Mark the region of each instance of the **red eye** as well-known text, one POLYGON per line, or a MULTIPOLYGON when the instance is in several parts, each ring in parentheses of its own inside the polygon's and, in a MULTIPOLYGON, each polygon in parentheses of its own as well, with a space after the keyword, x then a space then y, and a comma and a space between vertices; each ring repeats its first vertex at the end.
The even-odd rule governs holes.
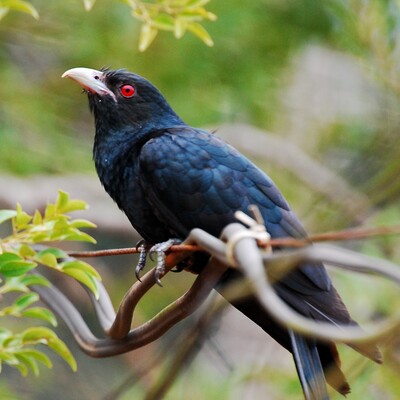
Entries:
POLYGON ((130 98, 134 96, 135 94, 135 89, 132 85, 126 84, 128 85, 123 85, 120 89, 121 94, 126 98, 130 98))

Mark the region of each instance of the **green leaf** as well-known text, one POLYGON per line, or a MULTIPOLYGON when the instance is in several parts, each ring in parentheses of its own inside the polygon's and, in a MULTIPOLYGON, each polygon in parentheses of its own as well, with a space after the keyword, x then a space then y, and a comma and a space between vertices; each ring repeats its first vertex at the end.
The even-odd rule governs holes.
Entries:
POLYGON ((28 225, 32 219, 32 216, 23 211, 21 205, 18 203, 16 207, 16 211, 17 213, 14 220, 15 222, 15 226, 17 230, 21 230, 27 228, 28 225))
POLYGON ((54 255, 49 252, 44 251, 37 254, 36 255, 34 259, 37 262, 41 264, 52 268, 56 268, 58 267, 58 263, 57 259, 54 255))
POLYGON ((0 224, 10 219, 15 217, 17 215, 17 211, 13 210, 0 210, 0 224))
POLYGON ((44 215, 45 219, 49 219, 54 217, 56 213, 56 206, 53 204, 48 204, 46 207, 44 215))
POLYGON ((18 363, 12 366, 16 368, 20 371, 20 372, 22 376, 26 377, 28 374, 28 369, 26 365, 22 363, 19 362, 17 358, 18 363))
POLYGON ((26 13, 32 16, 33 18, 38 19, 39 15, 36 9, 28 2, 20 0, 2 0, 1 3, 1 8, 4 8, 12 10, 26 13))
POLYGON ((49 310, 45 308, 39 307, 31 307, 31 308, 25 310, 20 314, 22 315, 20 316, 27 317, 38 319, 45 321, 49 323, 53 326, 57 326, 57 322, 56 318, 53 313, 49 310))
POLYGON ((29 292, 20 296, 14 303, 14 306, 22 310, 23 309, 36 302, 39 300, 39 296, 38 294, 33 292, 29 292))
POLYGON ((203 6, 207 4, 211 0, 189 0, 186 5, 185 9, 195 9, 203 6))
POLYGON ((35 376, 39 376, 39 369, 36 360, 29 356, 25 354, 17 352, 16 354, 15 352, 15 357, 18 359, 19 363, 25 366, 26 368, 26 375, 22 375, 26 376, 30 368, 33 372, 35 376))
POLYGON ((85 242, 96 243, 96 241, 93 237, 88 234, 84 232, 82 232, 76 229, 71 229, 71 231, 63 238, 64 240, 73 241, 81 241, 85 242))
POLYGON ((14 261, 23 260, 22 257, 15 253, 11 252, 5 252, 1 254, 0 255, 0 266, 4 263, 9 263, 7 262, 14 261))
POLYGON ((45 344, 54 351, 66 361, 70 366, 72 370, 76 371, 76 362, 69 350, 63 341, 59 339, 55 333, 51 329, 44 327, 35 327, 29 328, 23 332, 22 337, 24 344, 35 344, 40 343, 45 344))
POLYGON ((89 264, 83 261, 74 259, 73 261, 67 261, 61 264, 60 266, 62 271, 64 271, 69 268, 79 269, 86 273, 87 274, 100 281, 101 281, 101 277, 95 268, 94 268, 89 264))
POLYGON ((0 361, 3 361, 7 363, 8 364, 13 366, 18 364, 18 360, 12 353, 8 352, 0 352, 0 361))
POLYGON ((87 203, 85 201, 81 200, 70 200, 66 206, 61 210, 62 213, 66 213, 75 211, 86 210, 88 207, 87 203))
POLYGON ((2 274, 6 277, 12 277, 22 275, 34 268, 35 268, 37 264, 29 261, 19 260, 21 261, 15 260, 17 261, 13 261, 5 262, 0 264, 0 274, 2 274))
POLYGON ((49 368, 52 368, 52 363, 50 359, 43 353, 42 352, 35 349, 21 349, 18 354, 23 354, 36 360, 42 363, 49 368))
MULTIPOLYGON (((5 7, 0 6, 0 20, 4 18, 4 17, 9 13, 10 9, 11 8, 5 7)), ((0 364, 0 372, 1 370, 1 362, 0 364)))
POLYGON ((56 248, 45 248, 47 249, 43 250, 36 254, 34 258, 35 261, 43 265, 48 266, 52 268, 58 268, 58 259, 62 259, 68 257, 67 253, 66 253, 60 249, 56 248))
POLYGON ((175 20, 174 30, 174 34, 177 39, 178 39, 182 38, 186 30, 187 26, 187 21, 183 18, 177 17, 175 20))
POLYGON ((35 256, 36 252, 30 246, 26 244, 22 244, 19 249, 19 255, 24 258, 30 258, 34 256, 35 256))
POLYGON ((33 217, 32 223, 35 225, 39 225, 43 223, 43 220, 41 214, 38 210, 36 210, 33 217))
POLYGON ((88 206, 86 202, 82 200, 70 200, 70 198, 69 194, 65 192, 60 190, 55 205, 56 210, 60 213, 66 213, 74 211, 84 210, 88 208, 88 206))
POLYGON ((68 193, 61 190, 59 190, 58 193, 57 200, 56 198, 55 206, 56 210, 60 211, 62 209, 68 204, 70 197, 68 193))
POLYGON ((77 370, 77 366, 76 361, 72 354, 67 347, 64 342, 57 337, 57 338, 53 339, 48 343, 48 347, 52 349, 54 351, 69 364, 72 370, 75 371, 77 370))
POLYGON ((25 275, 14 277, 7 278, 4 284, 0 289, 0 294, 5 294, 13 291, 28 292, 29 290, 28 286, 32 285, 36 285, 49 286, 50 284, 47 279, 40 275, 25 275))
POLYGON ((21 335, 22 342, 24 345, 41 343, 46 344, 50 340, 51 340, 58 337, 57 336, 51 329, 44 327, 33 327, 26 329, 21 335))
POLYGON ((87 220, 83 219, 76 219, 70 222, 70 226, 74 228, 96 228, 97 226, 93 223, 87 220))
POLYGON ((86 11, 90 11, 95 3, 97 1, 95 0, 83 0, 85 9, 86 11))
POLYGON ((68 256, 68 254, 64 251, 58 248, 53 247, 49 247, 38 253, 39 254, 43 255, 44 254, 50 254, 57 258, 58 259, 67 258, 68 256))
POLYGON ((167 14, 162 13, 162 14, 157 15, 156 17, 151 20, 151 23, 155 28, 163 30, 172 31, 176 28, 174 28, 175 23, 173 17, 167 14))
POLYGON ((68 275, 87 286, 94 294, 97 299, 99 294, 98 292, 98 288, 96 280, 90 275, 80 269, 72 267, 68 267, 63 269, 63 272, 68 275))
POLYGON ((156 37, 158 33, 158 30, 148 23, 147 23, 143 25, 142 26, 139 38, 139 51, 143 52, 144 51, 149 47, 156 37))
POLYGON ((11 331, 5 328, 0 328, 0 344, 2 345, 4 341, 5 340, 12 336, 14 334, 11 331))
POLYGON ((210 47, 214 45, 213 41, 211 37, 205 28, 200 24, 195 22, 192 22, 187 25, 187 29, 193 33, 203 41, 206 45, 210 47))

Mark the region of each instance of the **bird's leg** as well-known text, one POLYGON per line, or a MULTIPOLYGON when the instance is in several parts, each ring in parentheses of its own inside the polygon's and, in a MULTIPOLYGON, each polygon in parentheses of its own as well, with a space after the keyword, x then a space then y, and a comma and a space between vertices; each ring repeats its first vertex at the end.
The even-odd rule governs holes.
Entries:
POLYGON ((157 255, 157 262, 155 272, 155 278, 158 285, 162 287, 160 279, 165 273, 165 266, 166 252, 173 246, 181 243, 182 241, 176 238, 172 238, 167 241, 159 243, 155 245, 149 250, 150 259, 154 253, 157 255))
POLYGON ((136 249, 139 250, 139 259, 135 269, 135 275, 138 280, 141 281, 140 276, 141 271, 145 268, 146 264, 147 254, 150 248, 150 247, 144 239, 141 239, 136 245, 136 249))

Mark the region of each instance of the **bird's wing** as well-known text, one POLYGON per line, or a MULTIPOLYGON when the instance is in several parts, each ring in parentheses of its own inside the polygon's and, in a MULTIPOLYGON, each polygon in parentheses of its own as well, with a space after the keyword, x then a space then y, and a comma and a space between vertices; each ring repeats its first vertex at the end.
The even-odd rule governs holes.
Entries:
MULTIPOLYGON (((200 228, 216 236, 220 235, 222 229, 228 224, 235 221, 234 213, 237 209, 248 213, 249 204, 256 204, 260 209, 265 221, 266 227, 272 237, 302 237, 306 235, 304 229, 271 179, 244 156, 216 136, 204 131, 182 127, 167 130, 143 145, 140 155, 140 182, 158 218, 173 230, 178 237, 185 237, 190 230, 195 227, 200 228)), ((296 279, 287 279, 285 283, 293 290, 305 294, 313 294, 316 288, 329 292, 331 284, 324 267, 320 266, 304 266, 296 279)))

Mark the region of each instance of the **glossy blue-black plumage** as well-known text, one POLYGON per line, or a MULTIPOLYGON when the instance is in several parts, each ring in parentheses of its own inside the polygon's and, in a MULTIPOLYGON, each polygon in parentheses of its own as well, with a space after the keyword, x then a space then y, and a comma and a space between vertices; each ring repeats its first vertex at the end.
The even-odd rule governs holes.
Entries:
MULTIPOLYGON (((201 228, 218 237, 224 227, 235 220, 234 211, 241 210, 248 213, 248 206, 253 203, 259 207, 271 237, 303 237, 307 234, 278 189, 269 177, 238 151, 213 134, 187 126, 174 112, 157 89, 143 78, 125 71, 110 71, 104 74, 104 82, 115 94, 116 102, 111 97, 89 93, 90 107, 95 114, 96 130, 94 150, 94 159, 100 179, 109 194, 126 214, 132 224, 148 243, 156 243, 165 241, 172 237, 184 239, 192 228, 201 228), (123 98, 118 91, 122 84, 132 84, 137 92, 132 99, 123 98)), ((310 266, 304 265, 291 273, 276 285, 277 292, 284 300, 299 312, 315 319, 329 321, 333 323, 353 323, 346 309, 334 288, 322 264, 310 266)), ((234 303, 236 307, 259 325, 285 347, 292 351, 292 345, 287 331, 273 322, 254 298, 234 303)), ((346 394, 348 386, 336 363, 335 353, 329 350, 333 345, 313 344, 317 351, 302 354, 308 361, 304 365, 312 364, 309 354, 320 355, 324 366, 333 365, 338 376, 339 390, 346 394)), ((224 278, 229 281, 234 273, 224 278)))

